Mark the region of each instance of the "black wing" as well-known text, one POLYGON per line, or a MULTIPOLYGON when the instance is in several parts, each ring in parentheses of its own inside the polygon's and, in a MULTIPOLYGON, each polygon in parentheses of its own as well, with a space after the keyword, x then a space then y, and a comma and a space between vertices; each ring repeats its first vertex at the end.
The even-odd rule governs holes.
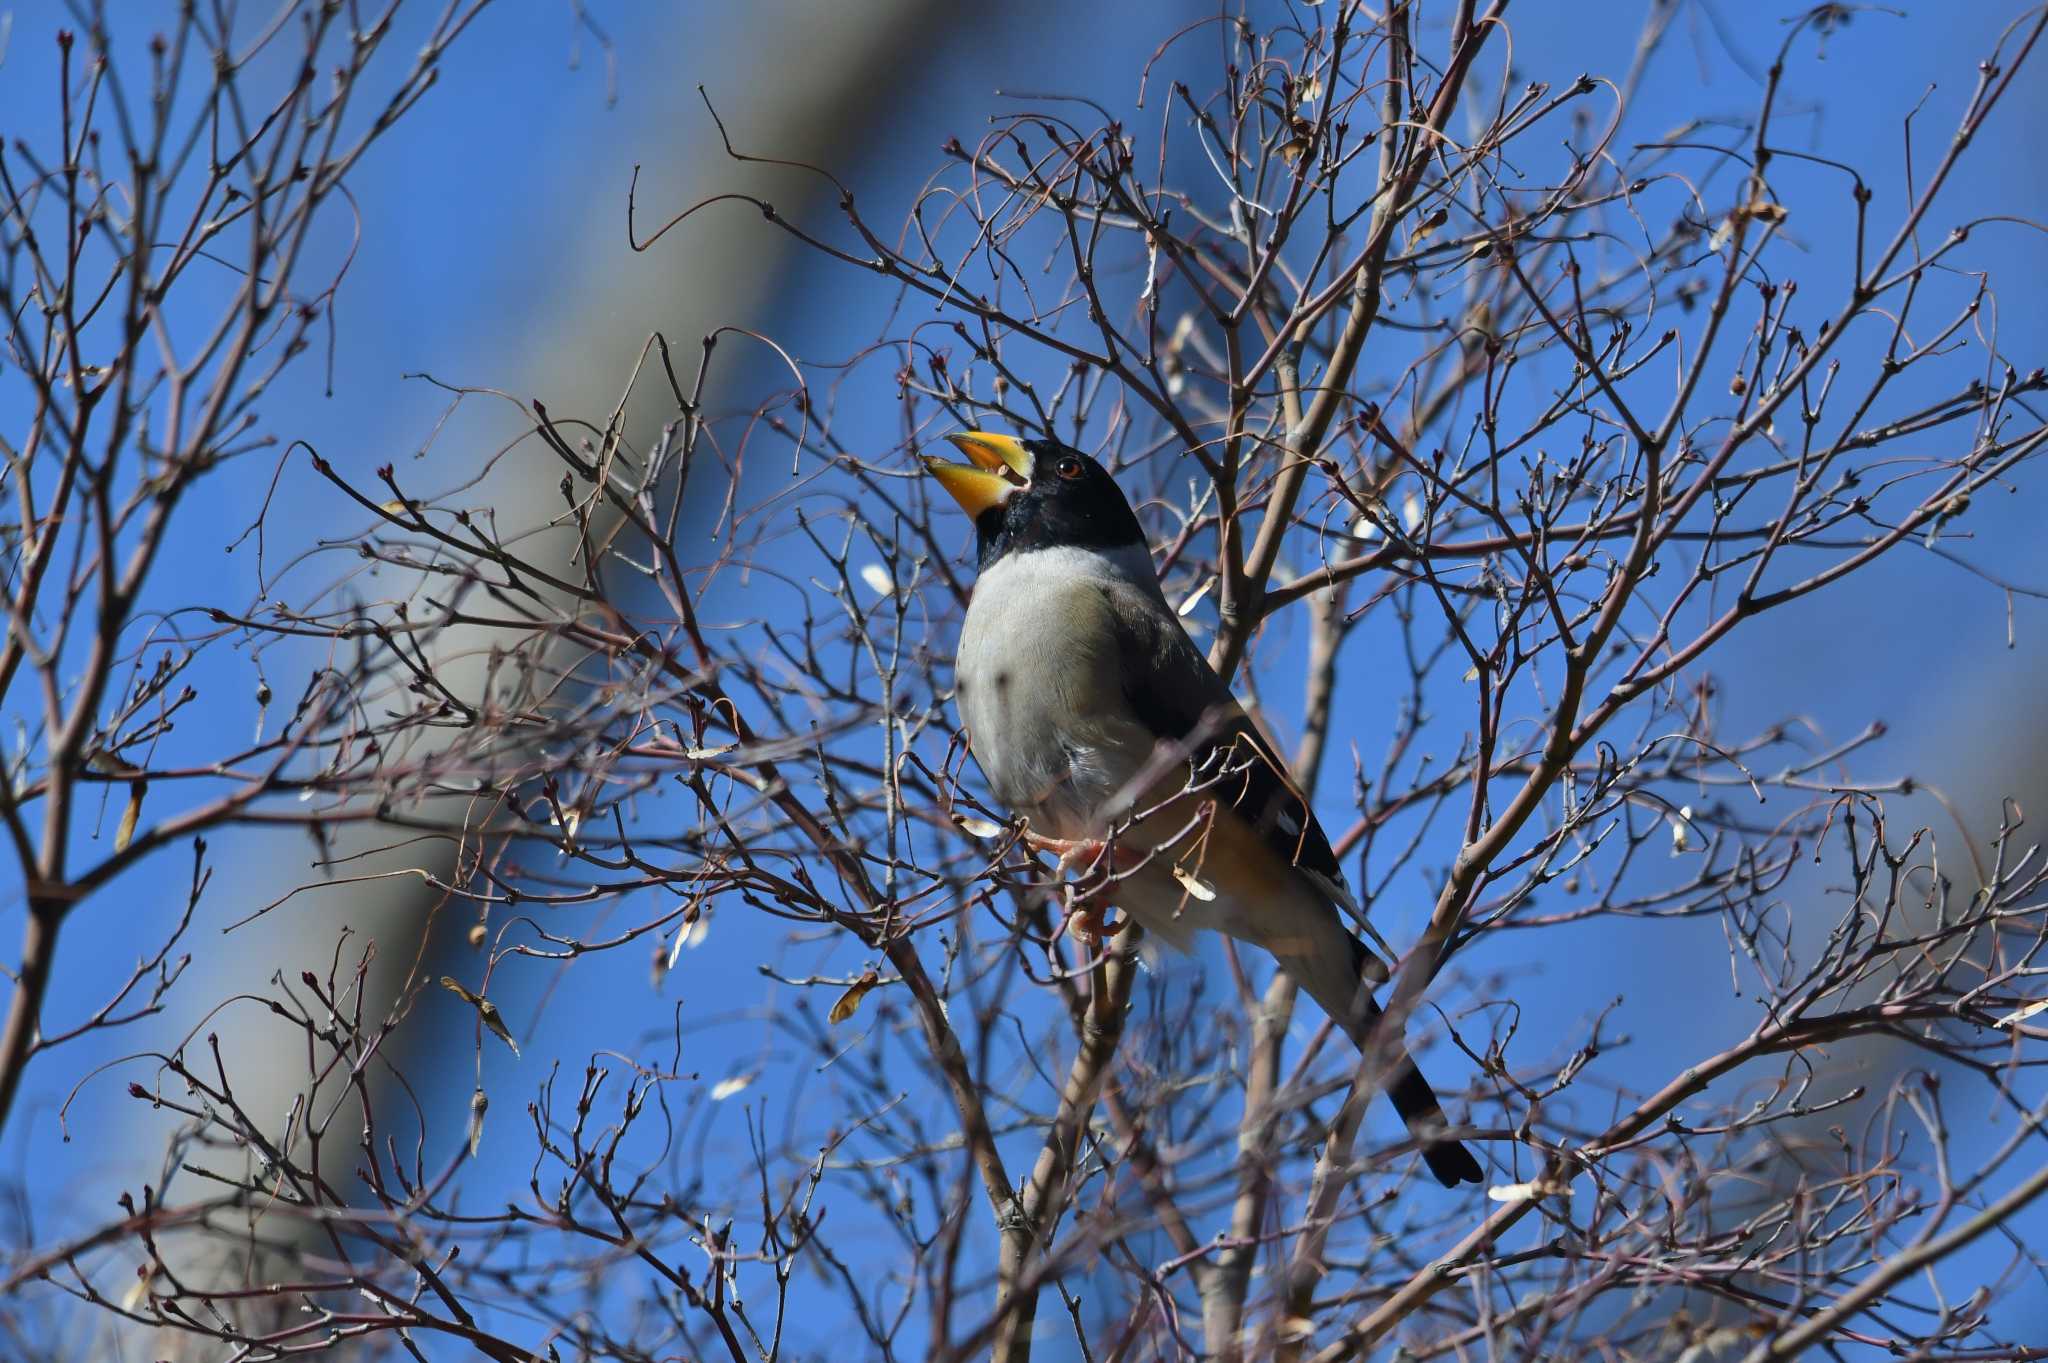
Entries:
POLYGON ((1192 764, 1194 778, 1215 791, 1218 799, 1235 810, 1282 859, 1313 875, 1334 902, 1355 908, 1330 841, 1279 757, 1161 599, 1134 586, 1112 586, 1111 617, 1118 632, 1125 697, 1133 715, 1157 738, 1182 744, 1192 764))

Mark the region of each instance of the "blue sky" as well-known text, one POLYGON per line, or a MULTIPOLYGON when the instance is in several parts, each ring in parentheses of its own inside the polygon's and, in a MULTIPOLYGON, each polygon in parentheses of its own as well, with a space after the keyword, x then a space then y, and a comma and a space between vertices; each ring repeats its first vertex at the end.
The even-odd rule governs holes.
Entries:
MULTIPOLYGON (((679 186, 717 172, 715 134, 693 92, 702 82, 735 129, 757 126, 780 97, 791 26, 815 23, 798 4, 722 9, 679 22, 666 5, 592 5, 615 45, 617 102, 607 102, 606 53, 566 6, 536 1, 491 11, 451 54, 439 85, 351 182, 366 230, 340 300, 332 397, 318 363, 301 365, 265 404, 269 424, 359 472, 419 450, 447 402, 418 372, 544 398, 558 411, 606 406, 651 328, 670 326, 693 282, 689 233, 644 256, 625 247, 625 188, 639 163, 643 204, 673 204, 679 186)), ((2006 603, 1996 592, 1929 557, 1901 553, 1853 587, 1771 617, 1713 661, 1727 682, 1729 732, 1803 715, 1837 738, 1884 718, 1895 736, 1863 761, 1866 775, 1910 773, 1949 791, 1978 832, 1996 816, 1996 797, 2040 765, 2048 613, 2019 603, 2016 648, 2005 647, 2006 603)), ((1137 68, 1186 6, 1059 6, 907 45, 877 65, 870 95, 882 115, 838 163, 878 221, 893 223, 952 134, 971 140, 1003 90, 1085 94, 1118 109, 1131 104, 1137 68)), ((796 1069, 778 1050, 769 1010, 788 1001, 753 972, 753 961, 785 950, 780 928, 727 910, 658 995, 639 952, 579 962, 565 987, 550 990, 542 972, 509 980, 504 1000, 527 1040, 525 1060, 485 1053, 502 1102, 493 1138, 516 1146, 518 1101, 546 1060, 661 1034, 679 996, 727 1052, 770 1067, 757 1094, 773 1108, 796 1069)), ((1822 44, 1800 44, 1785 128, 1866 174, 1880 214, 1903 199, 1901 110, 1924 97, 1920 157, 1936 155, 1974 70, 2018 5, 1925 0, 1902 14, 1867 10, 1822 44)), ((101 1082, 74 1111, 75 1142, 59 1145, 52 1108, 80 1073, 136 1044, 120 1037, 89 1040, 36 1065, 5 1151, 52 1227, 107 1206, 135 1135, 117 1085, 101 1082)), ((1746 115, 1793 5, 1690 1, 1643 84, 1630 127, 1640 133, 1676 127, 1697 115, 1746 115)), ((877 335, 890 300, 865 277, 779 256, 760 278, 732 289, 734 322, 761 327, 809 357, 842 355, 877 335)), ((1566 1045, 1591 1009, 1640 980, 1641 934, 1607 925, 1544 945, 1549 958, 1515 961, 1519 940, 1491 964, 1514 964, 1532 1022, 1566 1045)), ((2048 163, 2035 143, 2048 121, 2048 81, 2032 79, 2002 109, 1929 230, 1990 210, 2039 216, 2048 208, 2048 163)), ((1562 84, 1581 71, 1619 74, 1629 63, 1643 7, 1620 1, 1517 6, 1514 50, 1517 69, 1562 84)), ((61 956, 52 1014, 76 1017, 174 908, 152 869, 87 908, 61 956)), ((296 959, 288 924, 223 936, 219 930, 300 871, 304 847, 229 836, 222 855, 244 872, 209 899, 191 944, 257 977, 296 959)), ((221 555, 219 527, 245 525, 265 495, 262 477, 223 483, 168 563, 160 599, 246 600, 254 586, 248 554, 221 555)), ((2048 360, 2048 316, 2033 300, 2048 261, 2041 234, 2017 226, 1983 232, 1971 257, 2005 283, 1998 338, 2007 354, 2048 360)), ((40 52, 56 6, 18 6, 0 82, 0 130, 45 139, 53 107, 40 52)), ((1641 995, 1627 1018, 1640 1043, 1624 1064, 1665 1073, 1717 1028, 1744 1026, 1748 1004, 1706 987, 1682 1028, 1641 995)), ((1978 520, 1973 557, 2024 582, 2048 580, 2039 496, 2023 487, 1978 520)), ((835 419, 842 439, 887 448, 899 439, 896 394, 880 372, 842 390, 835 419)), ((1836 218, 1817 192, 1790 234, 1809 243, 1808 279, 1845 278, 1836 218)), ((510 433, 504 418, 470 413, 437 438, 426 469, 455 469, 510 433)), ((273 546, 333 531, 336 516, 304 486, 291 484, 267 530, 273 546)), ((244 732, 251 716, 239 682, 187 725, 244 732)), ((718 1112, 714 1141, 737 1150, 746 1139, 737 1102, 718 1112)), ((18 887, 0 882, 0 942, 12 941, 20 916, 18 887)), ((1386 907, 1383 931, 1413 931, 1420 904, 1386 907)), ((424 1007, 453 1027, 461 1005, 436 999, 424 1007)), ((0 419, 11 419, 19 393, 0 387, 0 419)), ((1943 817, 1920 799, 1914 821, 1943 817)))

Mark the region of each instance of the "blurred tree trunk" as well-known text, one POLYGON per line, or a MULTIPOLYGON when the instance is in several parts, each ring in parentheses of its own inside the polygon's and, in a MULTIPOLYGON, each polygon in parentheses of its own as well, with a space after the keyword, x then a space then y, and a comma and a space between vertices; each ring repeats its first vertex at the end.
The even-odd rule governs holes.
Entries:
MULTIPOLYGON (((858 161, 893 111, 884 96, 916 99, 917 88, 897 79, 908 54, 931 53, 974 12, 925 0, 878 0, 858 6, 761 3, 733 11, 723 24, 687 7, 674 7, 658 47, 675 54, 676 79, 665 89, 658 123, 676 129, 677 160, 644 173, 664 204, 688 203, 722 190, 752 188, 800 215, 822 198, 824 179, 783 168, 743 164, 722 154, 696 83, 742 91, 743 120, 730 124, 746 146, 786 159, 841 166, 858 161), (801 23, 806 42, 782 42, 775 36, 801 23)), ((692 347, 697 338, 736 318, 803 306, 817 260, 749 213, 709 213, 658 252, 635 256, 626 247, 624 196, 591 206, 577 250, 529 292, 537 307, 527 331, 494 339, 480 334, 463 361, 465 374, 509 377, 506 387, 564 412, 610 411, 634 356, 656 328, 692 347)), ((397 1007, 410 989, 443 973, 439 959, 466 952, 462 922, 444 912, 443 897, 417 877, 385 874, 418 867, 444 882, 454 877, 454 851, 447 841, 418 841, 377 824, 337 826, 326 855, 348 879, 236 929, 196 963, 182 996, 201 1001, 265 991, 268 980, 329 961, 345 927, 344 963, 374 942, 363 1016, 371 1022, 397 1007)), ((306 1083, 306 1056, 277 1049, 264 1031, 228 1028, 219 1038, 224 1061, 251 1111, 276 1113, 280 1129, 306 1083)), ((541 526, 560 511, 560 464, 537 442, 527 440, 502 459, 476 493, 505 528, 541 526)), ((227 922, 316 878, 297 834, 252 845, 260 858, 235 879, 240 902, 221 897, 215 908, 227 922)), ((467 1068, 474 1029, 433 1030, 422 1016, 395 1033, 394 1066, 425 1078, 467 1068)), ((434 671, 456 694, 475 694, 484 684, 492 632, 479 627, 443 633, 434 671)), ((168 1127, 143 1104, 124 1104, 133 1126, 115 1146, 133 1152, 137 1182, 157 1177, 168 1127)), ((661 409, 648 390, 625 410, 623 432, 630 446, 643 449, 659 434, 661 409)), ((721 368, 728 389, 759 387, 767 368, 757 356, 732 355, 721 368)), ((354 376, 357 398, 393 382, 409 357, 393 354, 388 372, 354 376)), ((459 1074, 421 1094, 466 1103, 470 1080, 459 1074)), ((714 511, 725 491, 708 468, 694 504, 714 511)), ((261 1275, 255 1265, 215 1261, 178 1272, 261 1275)), ((279 422, 289 436, 320 419, 314 409, 279 422)), ((364 203, 366 233, 397 205, 364 203)), ((193 1338, 163 1331, 159 1350, 180 1348, 193 1338)))

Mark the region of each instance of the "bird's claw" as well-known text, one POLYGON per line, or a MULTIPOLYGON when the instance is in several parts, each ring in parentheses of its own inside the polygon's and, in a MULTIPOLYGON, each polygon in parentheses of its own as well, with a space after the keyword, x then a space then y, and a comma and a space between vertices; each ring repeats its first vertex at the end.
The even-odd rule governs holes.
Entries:
POLYGON ((1023 842, 1034 850, 1055 855, 1058 860, 1058 871, 1064 875, 1076 868, 1092 865, 1099 859, 1108 845, 1101 839, 1063 839, 1026 831, 1022 835, 1023 842))
MULTIPOLYGON (((1027 832, 1023 835, 1026 846, 1058 857, 1058 874, 1064 878, 1077 870, 1086 871, 1100 867, 1113 876, 1121 867, 1117 849, 1102 839, 1063 839, 1027 832)), ((1109 922, 1104 916, 1110 907, 1106 884, 1083 892, 1069 885, 1067 914, 1058 932, 1072 931, 1078 938, 1098 942, 1107 940, 1123 932, 1128 924, 1128 918, 1109 922)))
POLYGON ((1075 898, 1068 908, 1067 915, 1062 925, 1062 931, 1072 931, 1076 937, 1088 942, 1102 942, 1121 934, 1128 925, 1128 918, 1120 918, 1113 922, 1106 921, 1104 916, 1110 906, 1096 894, 1085 894, 1075 898))

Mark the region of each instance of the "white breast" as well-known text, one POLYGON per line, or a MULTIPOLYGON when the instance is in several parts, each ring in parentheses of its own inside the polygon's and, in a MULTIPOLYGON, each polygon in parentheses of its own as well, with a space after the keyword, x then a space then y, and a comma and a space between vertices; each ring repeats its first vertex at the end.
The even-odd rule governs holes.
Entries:
POLYGON ((1118 580, 1157 587, 1149 557, 1140 545, 1123 550, 1099 551, 1062 547, 1008 554, 986 570, 974 588, 956 659, 958 707, 975 755, 1000 802, 1032 819, 1039 831, 1062 837, 1086 836, 1100 827, 1104 813, 1151 755, 1152 737, 1130 716, 1123 692, 1118 645, 1103 586, 1118 580))

